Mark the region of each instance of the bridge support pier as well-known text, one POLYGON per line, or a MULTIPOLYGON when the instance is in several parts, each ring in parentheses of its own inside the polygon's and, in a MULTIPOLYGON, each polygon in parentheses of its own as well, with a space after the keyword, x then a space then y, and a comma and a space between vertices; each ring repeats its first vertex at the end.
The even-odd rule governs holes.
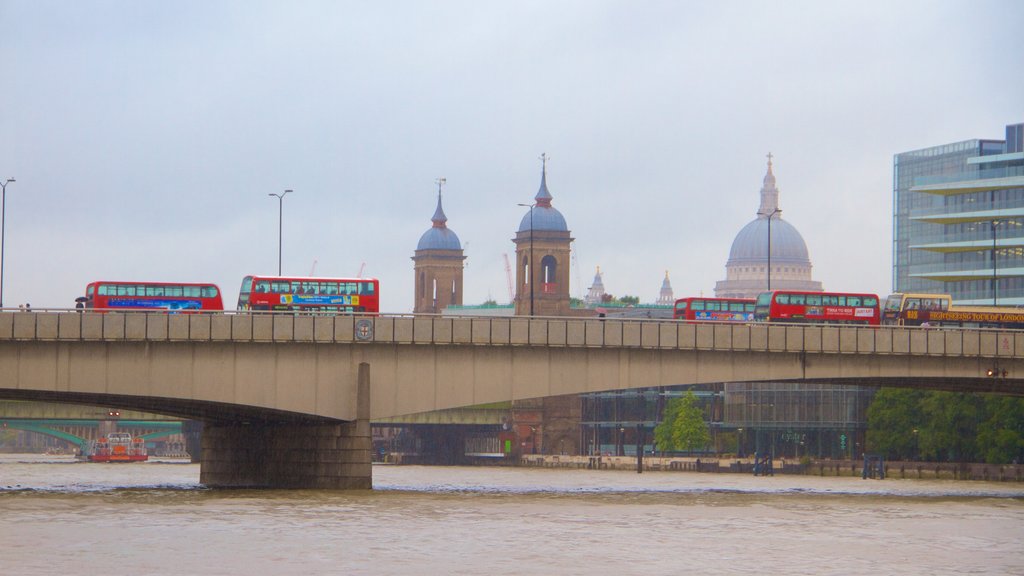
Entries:
POLYGON ((298 488, 321 489, 372 489, 370 408, 369 399, 369 365, 363 362, 359 365, 357 393, 357 418, 354 422, 325 423, 255 422, 206 422, 203 429, 200 483, 215 488, 298 488))

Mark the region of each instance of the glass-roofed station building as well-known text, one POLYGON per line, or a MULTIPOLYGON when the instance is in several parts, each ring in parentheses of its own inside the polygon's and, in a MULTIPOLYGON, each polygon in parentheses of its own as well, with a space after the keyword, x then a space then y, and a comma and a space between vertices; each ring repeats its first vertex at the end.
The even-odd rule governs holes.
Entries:
POLYGON ((1005 126, 1005 140, 974 139, 897 154, 894 159, 893 230, 893 288, 898 292, 949 293, 958 304, 1024 305, 1024 123, 1005 126))

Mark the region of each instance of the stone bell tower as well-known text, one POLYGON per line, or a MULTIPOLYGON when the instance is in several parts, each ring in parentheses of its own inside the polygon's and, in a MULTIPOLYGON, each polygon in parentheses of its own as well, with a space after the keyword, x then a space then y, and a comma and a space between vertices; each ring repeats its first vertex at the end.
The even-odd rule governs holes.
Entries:
POLYGON ((564 316, 569 314, 570 306, 569 270, 571 237, 564 218, 551 204, 553 198, 546 185, 546 155, 542 155, 542 177, 540 186, 528 213, 522 219, 513 241, 516 245, 516 284, 515 315, 564 316))
POLYGON ((441 190, 447 179, 439 177, 437 206, 432 219, 432 227, 421 236, 415 254, 412 258, 414 262, 415 284, 414 313, 440 313, 449 305, 463 305, 463 263, 465 256, 458 237, 446 224, 447 218, 442 207, 441 190))

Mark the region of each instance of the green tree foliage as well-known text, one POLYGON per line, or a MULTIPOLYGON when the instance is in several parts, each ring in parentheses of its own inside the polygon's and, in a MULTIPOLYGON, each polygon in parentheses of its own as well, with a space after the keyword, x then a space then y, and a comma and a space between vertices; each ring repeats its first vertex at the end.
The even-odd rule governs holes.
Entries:
POLYGON ((870 451, 881 454, 888 459, 906 460, 916 458, 918 451, 918 438, 924 423, 924 417, 921 407, 925 392, 917 390, 889 388, 884 388, 877 392, 867 411, 868 426, 867 435, 867 444, 870 451))
POLYGON ((710 433, 701 407, 696 396, 692 391, 688 391, 683 397, 670 400, 665 408, 662 421, 655 429, 654 433, 657 446, 662 452, 668 451, 683 450, 690 452, 706 448, 710 442, 710 433))
POLYGON ((624 295, 617 300, 626 305, 638 305, 640 300, 637 296, 624 295))
POLYGON ((971 462, 980 461, 996 464, 1024 460, 1024 399, 1019 398, 935 391, 920 391, 900 389, 882 389, 875 396, 867 413, 868 420, 867 447, 870 452, 878 452, 891 459, 971 462))

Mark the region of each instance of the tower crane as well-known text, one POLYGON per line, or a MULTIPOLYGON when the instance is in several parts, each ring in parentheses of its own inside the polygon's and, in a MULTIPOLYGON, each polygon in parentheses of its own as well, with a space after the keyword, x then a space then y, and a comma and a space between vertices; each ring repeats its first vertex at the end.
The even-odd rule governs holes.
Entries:
POLYGON ((363 274, 366 264, 365 262, 362 262, 360 266, 359 271, 356 277, 358 278, 362 278, 363 274))
POLYGON ((311 277, 315 276, 316 268, 317 268, 318 260, 314 258, 309 275, 311 277))
POLYGON ((513 286, 512 273, 509 259, 507 253, 503 253, 505 270, 507 282, 507 287, 509 295, 510 302, 515 302, 515 294, 513 286))

